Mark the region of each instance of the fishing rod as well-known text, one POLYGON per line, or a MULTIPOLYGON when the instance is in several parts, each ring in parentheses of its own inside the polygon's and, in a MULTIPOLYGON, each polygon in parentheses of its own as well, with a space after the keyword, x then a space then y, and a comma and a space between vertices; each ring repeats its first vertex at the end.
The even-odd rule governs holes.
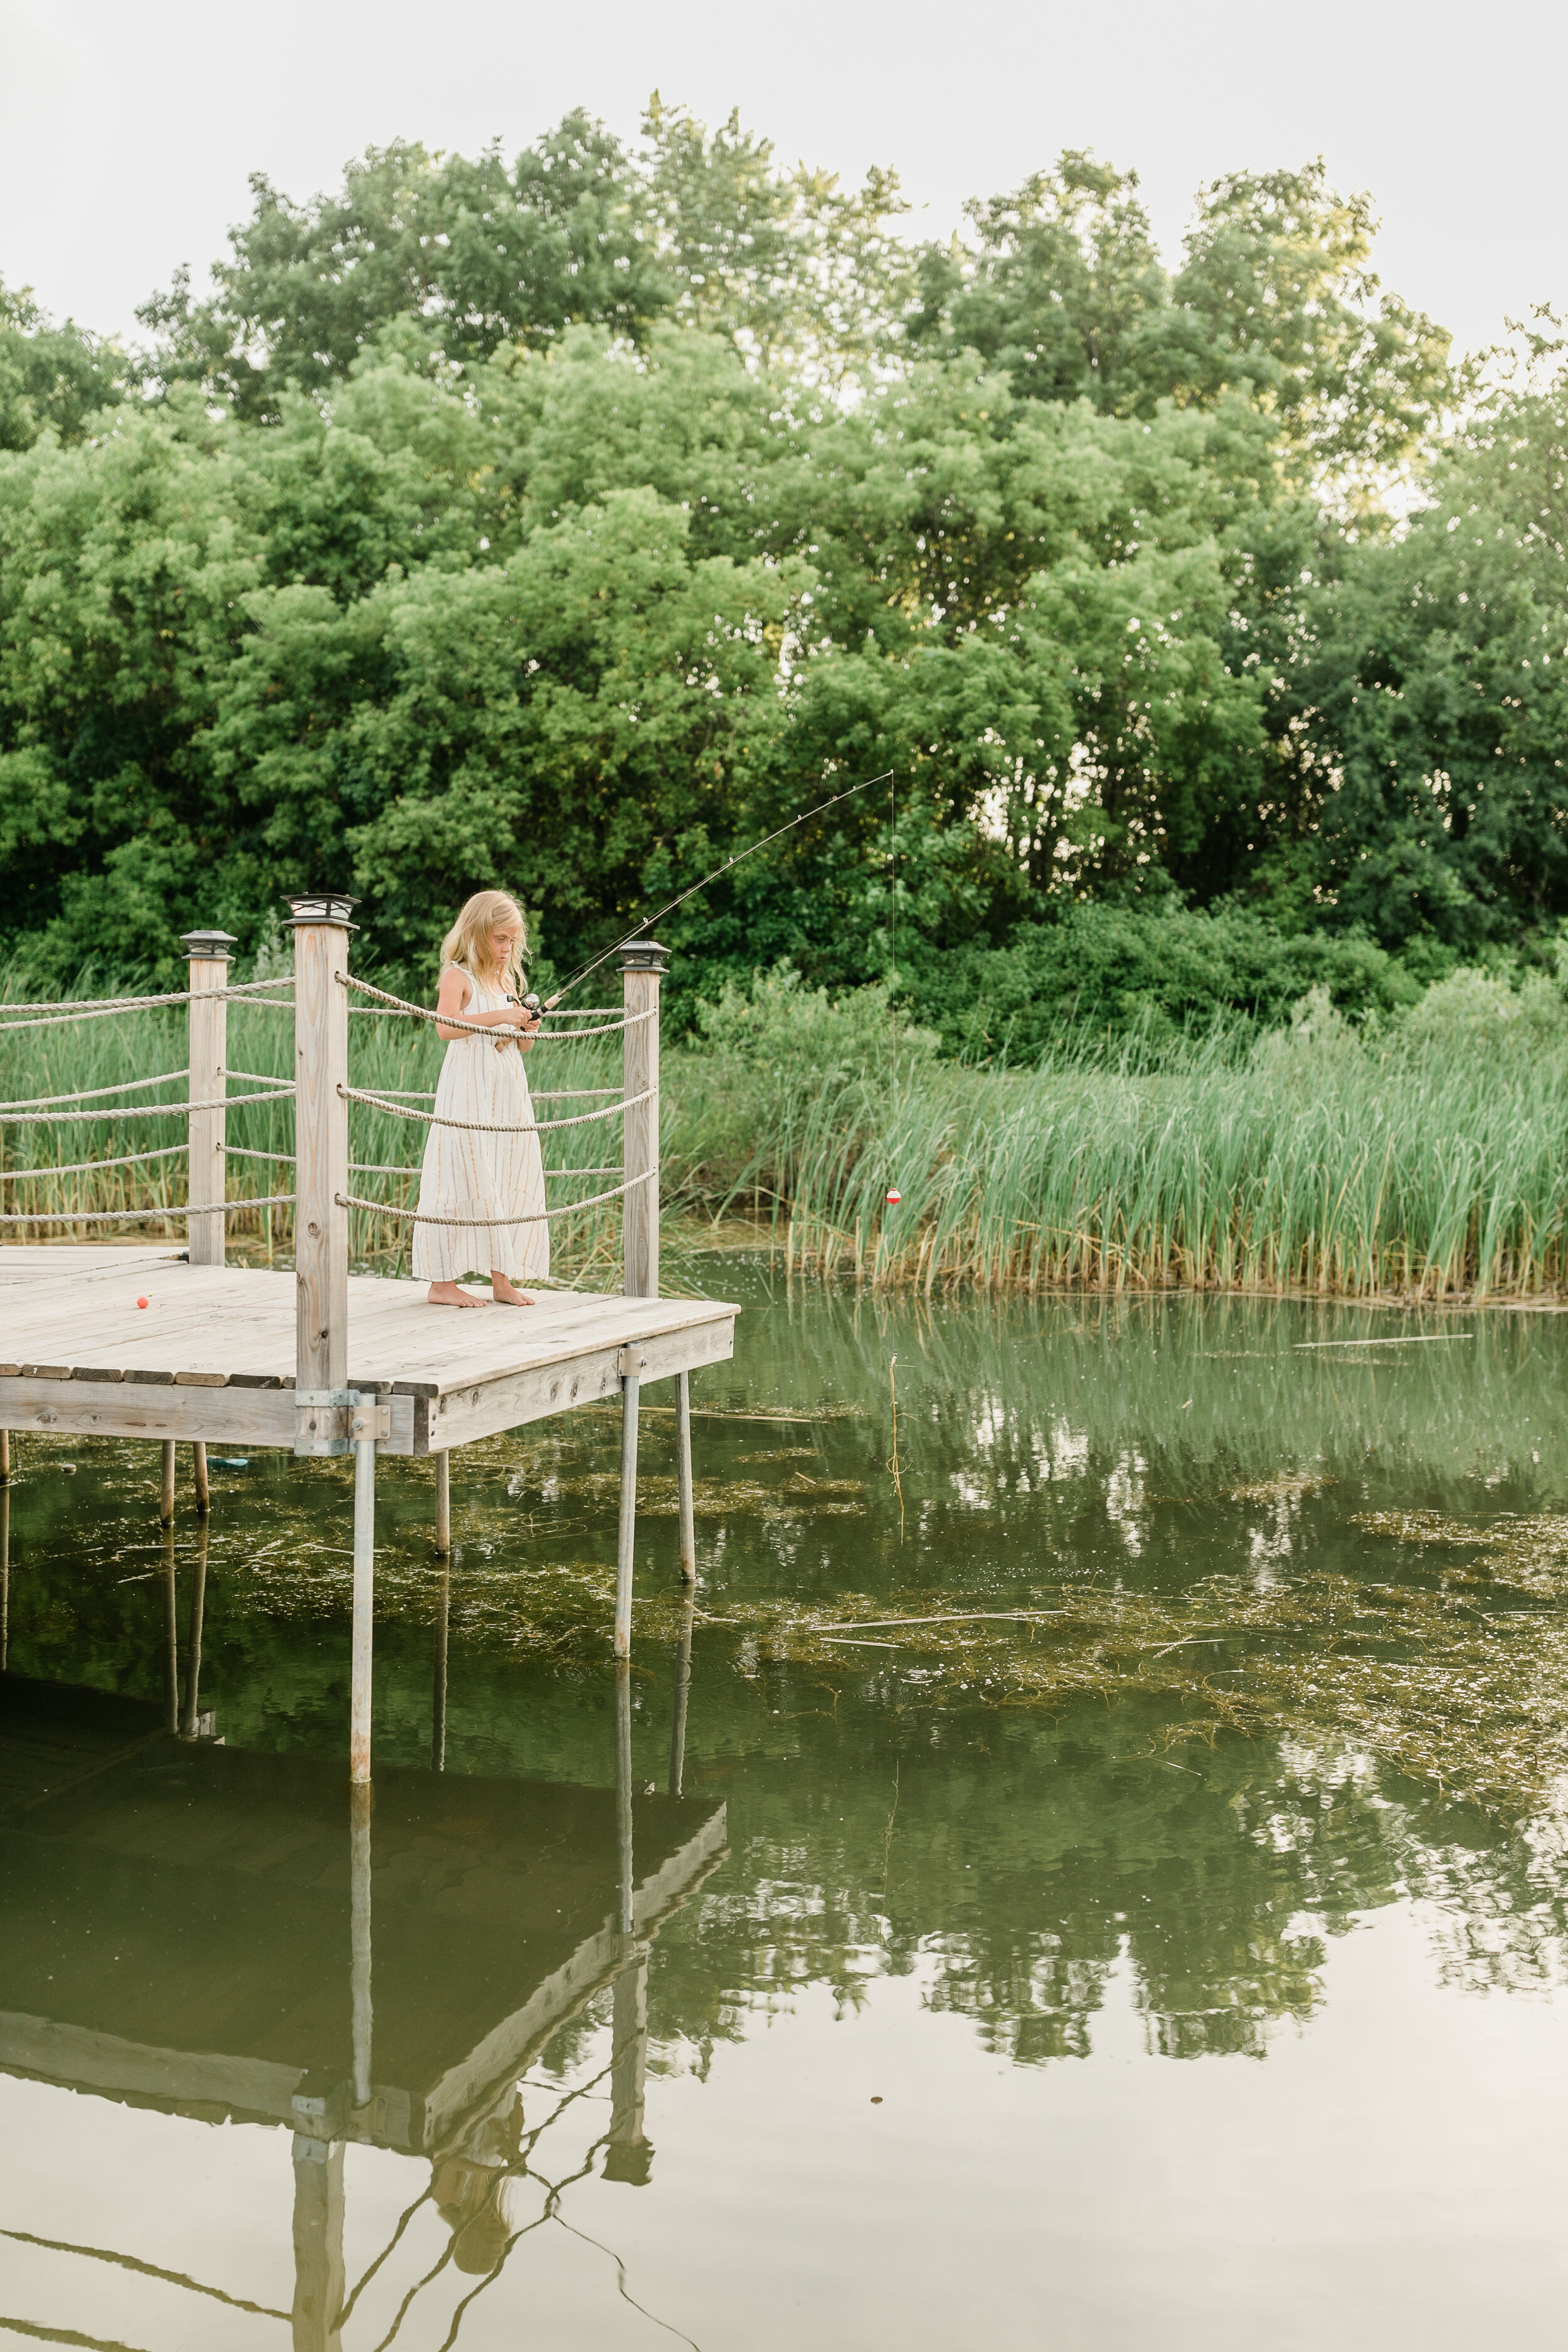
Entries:
POLYGON ((552 1011, 586 976, 690 898, 707 887, 750 856, 839 803, 881 782, 889 782, 897 772, 889 770, 841 791, 806 812, 801 813, 748 848, 728 858, 720 867, 687 889, 579 969, 555 993, 542 1003, 535 992, 522 999, 525 1009, 536 1012, 552 1011))

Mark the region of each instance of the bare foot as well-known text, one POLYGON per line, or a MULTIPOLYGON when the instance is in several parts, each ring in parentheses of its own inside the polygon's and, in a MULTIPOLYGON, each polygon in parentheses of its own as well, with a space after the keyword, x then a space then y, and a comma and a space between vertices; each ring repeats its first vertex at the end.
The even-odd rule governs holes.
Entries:
POLYGON ((428 1293, 428 1303, 437 1306, 449 1306, 460 1307, 476 1307, 483 1302, 463 1289, 454 1281, 432 1282, 428 1293))
POLYGON ((496 1303, 518 1307, 529 1307, 537 1303, 531 1296, 518 1292, 506 1276, 491 1270, 492 1298, 496 1303))

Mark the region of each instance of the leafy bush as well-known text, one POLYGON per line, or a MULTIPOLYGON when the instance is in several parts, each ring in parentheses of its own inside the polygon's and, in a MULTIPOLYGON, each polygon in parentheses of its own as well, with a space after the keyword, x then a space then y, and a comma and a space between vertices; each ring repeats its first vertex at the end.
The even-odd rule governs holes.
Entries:
POLYGON ((1285 937, 1250 911, 1228 907, 1214 914, 1192 911, 1173 901, 1155 910, 1101 901, 1074 904, 1055 922, 1024 925, 1001 950, 969 950, 948 959, 942 999, 919 1007, 938 1027, 945 1047, 968 1058, 1034 1066, 1064 1034, 1077 1029, 1121 1038, 1138 1031, 1155 1043, 1234 1014, 1270 1026, 1284 1020, 1293 1003, 1316 988, 1347 1016, 1394 1012, 1416 1001, 1419 992, 1398 961, 1359 934, 1310 933, 1285 937))

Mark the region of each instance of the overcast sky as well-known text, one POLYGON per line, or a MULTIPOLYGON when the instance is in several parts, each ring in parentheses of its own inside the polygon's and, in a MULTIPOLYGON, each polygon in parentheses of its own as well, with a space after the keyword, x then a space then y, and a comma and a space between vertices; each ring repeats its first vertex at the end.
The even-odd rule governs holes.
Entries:
POLYGON ((510 151, 580 104, 630 137, 652 87, 711 121, 734 106, 781 151, 857 178, 874 162, 898 170, 922 230, 949 231, 966 195, 1006 188, 1071 144, 1139 171, 1160 238, 1174 257, 1194 185, 1229 169, 1295 164, 1321 152, 1338 185, 1370 188, 1384 224, 1376 253, 1384 281, 1478 347, 1533 301, 1568 302, 1561 185, 1568 12, 1543 0, 1507 0, 1485 12, 1376 0, 1328 0, 1310 12, 1202 0, 1177 6, 1130 0, 1118 8, 1001 0, 963 10, 911 0, 897 10, 864 0, 795 0, 792 8, 736 6, 733 0, 601 0, 600 6, 304 0, 244 9, 178 0, 0 0, 0 279, 33 287, 45 308, 104 331, 133 331, 134 306, 187 260, 198 282, 247 204, 247 173, 259 169, 296 197, 334 184, 348 156, 398 135, 469 152, 498 133, 510 151))

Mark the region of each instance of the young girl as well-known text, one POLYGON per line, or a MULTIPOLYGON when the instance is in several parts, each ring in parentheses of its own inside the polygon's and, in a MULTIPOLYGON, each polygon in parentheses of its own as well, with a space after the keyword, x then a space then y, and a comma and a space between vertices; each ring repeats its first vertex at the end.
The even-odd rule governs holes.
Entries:
POLYGON ((469 1308, 483 1302, 460 1287, 456 1276, 475 1263, 489 1265, 492 1299, 506 1306, 527 1307, 536 1302, 514 1287, 510 1276, 545 1276, 549 1266, 549 1224, 516 1221, 539 1217, 545 1205, 541 1147, 537 1133, 477 1133, 469 1128, 521 1129, 531 1125, 534 1116, 522 1061, 539 1021, 517 1002, 522 992, 523 916, 512 898, 490 889, 469 898, 442 945, 437 1033, 448 1041, 436 1098, 437 1118, 471 1124, 432 1127, 424 1158, 418 1204, 420 1214, 474 1221, 468 1225, 414 1224, 412 1274, 430 1282, 429 1303, 469 1308), (446 1025, 454 1016, 483 1029, 484 1034, 446 1025))

